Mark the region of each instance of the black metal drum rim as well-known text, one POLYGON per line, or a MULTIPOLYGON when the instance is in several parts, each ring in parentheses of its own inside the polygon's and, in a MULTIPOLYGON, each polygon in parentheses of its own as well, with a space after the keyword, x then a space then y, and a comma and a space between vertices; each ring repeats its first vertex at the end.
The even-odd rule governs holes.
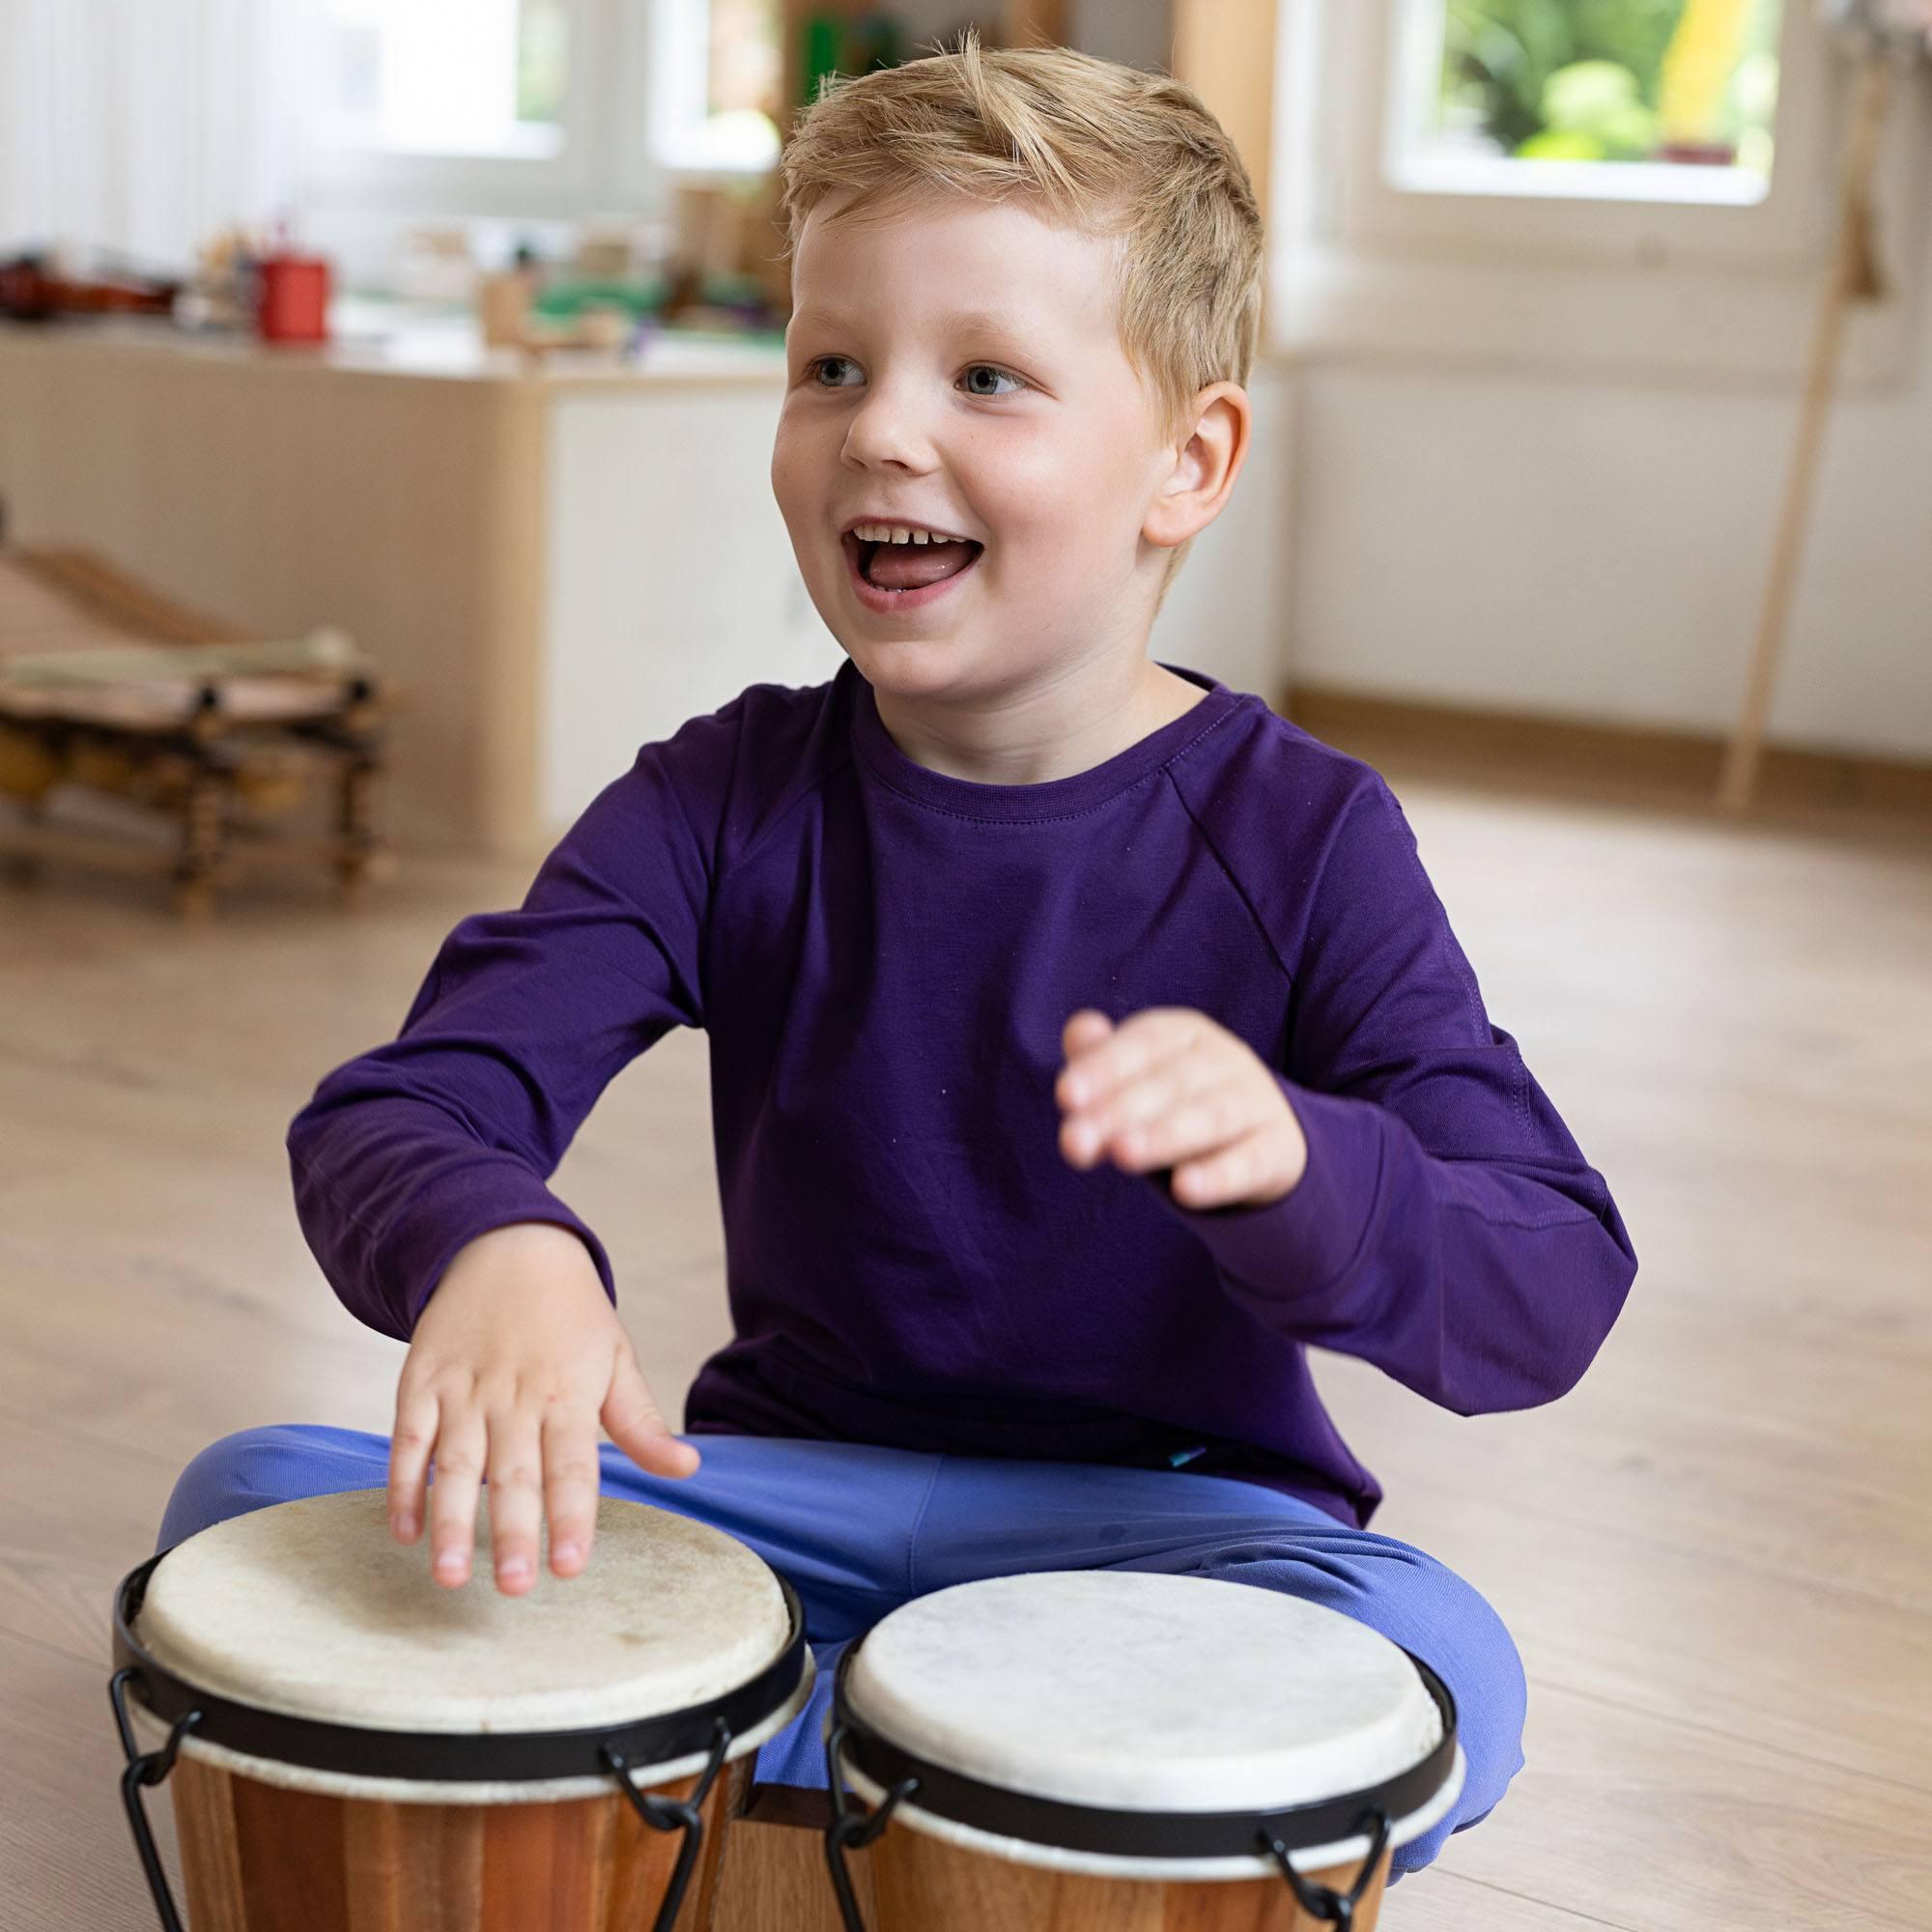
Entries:
POLYGON ((211 1691, 161 1664, 133 1633, 149 1579, 169 1551, 161 1551, 124 1577, 114 1600, 112 1645, 115 1670, 132 1672, 130 1684, 148 1713, 163 1725, 173 1725, 196 1711, 193 1739, 252 1757, 315 1771, 382 1779, 454 1783, 535 1783, 582 1776, 610 1781, 609 1753, 639 1771, 692 1757, 702 1760, 713 1747, 721 1722, 739 1740, 782 1708, 796 1690, 805 1667, 806 1637, 803 1608, 794 1587, 774 1572, 787 1613, 787 1638, 779 1656, 752 1678, 709 1703, 615 1724, 560 1730, 467 1732, 391 1731, 295 1716, 211 1691))
POLYGON ((1404 1649, 1442 1717, 1442 1738, 1422 1760, 1385 1781, 1306 1804, 1275 1810, 1175 1812, 1091 1806, 995 1785, 925 1759, 872 1728, 852 1705, 847 1678, 864 1637, 849 1645, 836 1669, 830 1728, 854 1767, 883 1792, 916 1781, 906 1800, 930 1815, 995 1835, 1065 1851, 1145 1860, 1253 1859, 1259 1845, 1271 1841, 1292 1853, 1360 1837, 1365 1814, 1377 1812, 1397 1822, 1425 1806, 1454 1772, 1458 1719, 1453 1694, 1428 1662, 1404 1649))

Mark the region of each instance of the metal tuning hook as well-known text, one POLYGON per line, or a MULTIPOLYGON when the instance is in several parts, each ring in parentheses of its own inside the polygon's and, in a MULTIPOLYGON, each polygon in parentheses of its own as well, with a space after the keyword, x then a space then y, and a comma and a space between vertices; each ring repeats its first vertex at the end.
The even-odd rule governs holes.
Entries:
POLYGON ((606 1745, 599 1756, 642 1823, 649 1830, 661 1833, 682 1831, 685 1834, 668 1888, 654 1924, 654 1932, 672 1932, 704 1839, 702 1808, 724 1765, 733 1733, 722 1717, 716 1722, 712 1748, 695 1790, 687 1800, 673 1800, 637 1789, 629 1775, 629 1765, 622 1753, 606 1745))
POLYGON ((1268 1833, 1261 1833, 1262 1852, 1279 1866, 1301 1909, 1316 1919, 1335 1926, 1339 1932, 1352 1932, 1356 1908, 1380 1864, 1392 1823, 1385 1812, 1372 1809, 1357 1820, 1357 1832, 1373 1826, 1370 1845, 1352 1888, 1345 1894, 1306 1880, 1292 1862, 1289 1852, 1279 1838, 1268 1833))
POLYGON ((831 1728, 826 1745, 830 1789, 834 1814, 826 1833, 825 1847, 828 1866, 846 1932, 867 1932, 852 1884, 846 1860, 848 1851, 865 1849, 881 1835, 900 1803, 919 1788, 918 1777, 906 1777, 891 1788, 876 1810, 868 1814, 855 1807, 843 1780, 840 1751, 850 1726, 839 1721, 831 1728))
POLYGON ((122 1800, 163 1932, 183 1932, 183 1924, 174 1901, 146 1811, 143 1795, 146 1788, 163 1783, 173 1769, 183 1742, 202 1719, 200 1710, 189 1710, 175 1722, 158 1750, 140 1752, 127 1706, 128 1687, 138 1675, 131 1667, 115 1671, 109 1682, 110 1700, 127 1763, 121 1778, 122 1800))

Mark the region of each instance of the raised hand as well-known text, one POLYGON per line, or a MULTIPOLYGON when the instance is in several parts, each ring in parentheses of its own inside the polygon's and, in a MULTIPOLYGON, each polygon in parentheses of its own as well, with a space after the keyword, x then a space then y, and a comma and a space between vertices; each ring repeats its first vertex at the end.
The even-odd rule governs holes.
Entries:
POLYGON ((1064 1115, 1059 1141, 1064 1155, 1075 1169, 1090 1169, 1105 1157, 1129 1173, 1172 1168, 1171 1189, 1176 1202, 1188 1208, 1267 1204, 1291 1193, 1305 1173, 1308 1150, 1298 1120, 1271 1070, 1246 1042, 1202 1012, 1180 1008, 1153 1008, 1134 1013, 1118 1025, 1094 1009, 1074 1012, 1063 1032, 1066 1060, 1054 1088, 1064 1115))

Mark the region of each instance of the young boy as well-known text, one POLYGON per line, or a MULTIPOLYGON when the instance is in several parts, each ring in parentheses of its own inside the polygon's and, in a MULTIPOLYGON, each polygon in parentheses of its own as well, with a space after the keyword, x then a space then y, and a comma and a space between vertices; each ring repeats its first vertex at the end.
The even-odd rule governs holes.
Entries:
POLYGON ((799 1585, 821 1664, 820 1700, 760 1754, 762 1779, 822 1785, 822 1706, 839 1645, 908 1597, 972 1577, 1102 1565, 1236 1578, 1338 1607, 1432 1661, 1459 1699, 1470 1772, 1458 1807, 1394 1861, 1400 1876, 1492 1808, 1521 1763, 1522 1671, 1507 1632, 1473 1589, 1418 1550, 1366 1530, 1381 1492, 1322 1412, 1306 1346, 1350 1351, 1463 1414, 1547 1403, 1580 1377, 1621 1308, 1635 1262, 1615 1206, 1482 1000, 1395 801, 1378 776, 1208 676, 1147 660, 1149 628, 1190 539, 1222 510, 1247 452, 1264 245, 1248 178, 1217 123, 1175 81, 1056 49, 988 52, 961 48, 835 86, 803 119, 783 161, 796 297, 771 478, 811 597, 851 661, 820 688, 757 687, 642 752, 549 857, 521 910, 468 919, 447 940, 397 1039, 330 1075, 290 1134, 298 1212, 327 1278, 361 1320, 409 1342, 391 1441, 327 1429, 265 1429, 214 1445, 184 1477, 162 1541, 270 1500, 382 1483, 399 1539, 428 1535, 439 1580, 468 1579, 480 1482, 489 1480, 496 1587, 533 1587, 544 1520, 556 1577, 585 1569, 597 1488, 717 1521, 799 1585), (545 1183, 605 1084, 674 1024, 706 1030, 734 1336, 689 1391, 683 1438, 668 1431, 615 1314, 605 1250, 545 1183))

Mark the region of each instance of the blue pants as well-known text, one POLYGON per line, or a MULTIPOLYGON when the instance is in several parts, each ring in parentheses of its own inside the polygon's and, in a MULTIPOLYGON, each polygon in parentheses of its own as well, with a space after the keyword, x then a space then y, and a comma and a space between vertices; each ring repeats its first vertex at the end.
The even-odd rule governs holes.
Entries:
MULTIPOLYGON (((1277 1589, 1352 1616, 1431 1662, 1456 1697, 1468 1776, 1459 1802, 1434 1830, 1394 1853, 1390 1882, 1432 1861, 1450 1833, 1486 1817, 1520 1768, 1526 1688, 1517 1649, 1497 1615, 1474 1589, 1430 1556, 1399 1541, 1344 1525, 1311 1504, 1236 1480, 1175 1471, 960 1458, 843 1444, 700 1435, 701 1469, 684 1481, 647 1476, 611 1444, 603 1447, 604 1493, 647 1502, 717 1526, 751 1547, 799 1590, 820 1675, 811 1704, 758 1753, 759 1780, 823 1788, 826 1778, 821 1734, 834 1668, 845 1643, 913 1596, 969 1580, 1031 1571, 1113 1568, 1217 1577, 1277 1589)), ((159 1537, 162 1548, 219 1520, 286 1499, 385 1485, 387 1438, 323 1426, 256 1429, 220 1439, 190 1463, 172 1495, 159 1537)))

